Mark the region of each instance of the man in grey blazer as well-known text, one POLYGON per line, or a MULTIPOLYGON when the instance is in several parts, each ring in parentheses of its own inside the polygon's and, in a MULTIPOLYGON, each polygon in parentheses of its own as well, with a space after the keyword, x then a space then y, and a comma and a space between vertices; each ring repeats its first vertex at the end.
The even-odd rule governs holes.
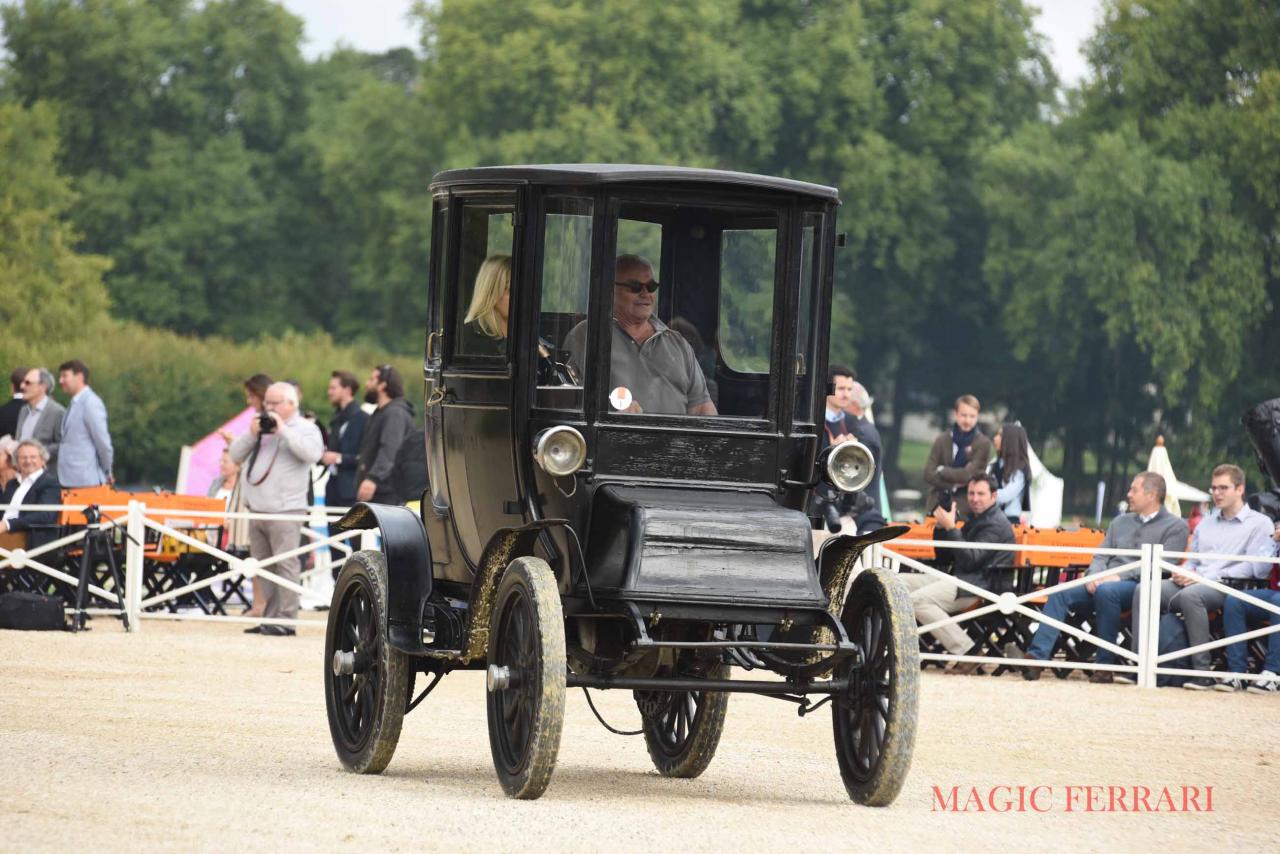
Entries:
POLYGON ((113 448, 108 428, 108 420, 106 408, 100 397, 88 386, 89 369, 81 360, 75 359, 59 365, 59 384, 70 400, 62 425, 62 441, 57 461, 58 479, 63 488, 89 487, 114 482, 112 474, 113 448))
POLYGON ((48 453, 47 467, 55 472, 61 442, 65 409, 50 396, 54 381, 52 374, 47 368, 30 368, 22 382, 22 392, 26 403, 18 417, 16 438, 20 441, 34 439, 40 442, 48 453))

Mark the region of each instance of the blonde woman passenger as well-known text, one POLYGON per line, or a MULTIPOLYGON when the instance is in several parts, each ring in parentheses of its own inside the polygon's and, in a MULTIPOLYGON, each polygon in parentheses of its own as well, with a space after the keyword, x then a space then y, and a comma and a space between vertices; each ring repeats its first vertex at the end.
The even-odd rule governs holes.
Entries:
MULTIPOLYGON (((510 254, 496 253, 488 256, 477 273, 471 302, 464 319, 463 345, 462 352, 473 355, 490 355, 505 356, 507 352, 508 324, 510 306, 512 261, 510 254)), ((538 385, 564 385, 575 384, 566 367, 555 362, 550 343, 540 337, 538 349, 538 385)))
POLYGON ((511 255, 496 253, 487 257, 478 271, 469 308, 464 319, 464 343, 463 352, 481 355, 488 354, 505 355, 510 301, 511 255))

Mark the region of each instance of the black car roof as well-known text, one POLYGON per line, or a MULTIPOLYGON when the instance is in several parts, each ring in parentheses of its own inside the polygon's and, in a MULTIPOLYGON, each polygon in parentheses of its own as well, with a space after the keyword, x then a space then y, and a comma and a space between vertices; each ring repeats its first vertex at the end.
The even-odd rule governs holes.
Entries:
POLYGON ((716 184, 752 187, 804 195, 838 202, 838 191, 833 187, 789 179, 730 171, 671 166, 612 164, 536 164, 481 167, 450 170, 438 173, 431 182, 433 188, 475 183, 520 182, 543 184, 602 184, 670 182, 716 184))

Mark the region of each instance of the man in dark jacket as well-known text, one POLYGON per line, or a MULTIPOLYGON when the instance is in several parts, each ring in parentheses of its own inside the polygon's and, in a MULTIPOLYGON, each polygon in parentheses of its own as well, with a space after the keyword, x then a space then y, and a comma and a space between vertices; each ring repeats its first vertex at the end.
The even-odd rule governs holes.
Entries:
POLYGON ((981 408, 978 399, 972 395, 963 395, 955 400, 952 429, 937 436, 930 450, 923 473, 923 479, 931 488, 926 503, 926 512, 931 513, 940 503, 946 505, 953 499, 958 508, 958 519, 970 519, 970 509, 967 505, 966 485, 972 477, 985 471, 995 449, 992 442, 976 427, 981 408))
POLYGON ((11 395, 0 407, 0 436, 10 435, 16 438, 18 417, 25 404, 22 388, 23 381, 29 369, 25 367, 14 368, 10 375, 11 395))
POLYGON ((827 397, 825 415, 819 450, 856 439, 871 451, 875 462, 875 474, 867 489, 856 495, 839 492, 828 484, 820 483, 814 490, 812 498, 813 514, 825 519, 828 530, 832 533, 864 533, 884 527, 885 521, 879 509, 879 479, 882 468, 880 438, 873 424, 861 417, 869 403, 869 397, 864 387, 855 381, 852 369, 836 364, 830 366, 828 374, 831 393, 827 397), (836 519, 851 523, 837 529, 832 527, 836 519))
POLYGON ((28 532, 27 549, 33 549, 57 539, 58 510, 21 510, 22 505, 61 505, 61 489, 55 473, 48 468, 49 453, 38 440, 29 439, 21 442, 15 448, 15 460, 18 477, 13 479, 0 497, 0 504, 10 505, 0 521, 0 533, 28 532))
POLYGON ((325 506, 350 507, 356 500, 356 473, 359 450, 369 415, 364 412, 356 398, 359 391, 359 380, 350 371, 334 370, 331 376, 326 394, 335 411, 331 424, 326 450, 320 462, 329 467, 325 493, 325 506))
POLYGON ((404 397, 403 381, 397 370, 388 364, 374 368, 366 385, 366 401, 376 404, 378 408, 368 420, 360 446, 356 472, 357 500, 399 505, 407 499, 396 488, 394 473, 396 456, 407 435, 413 431, 414 419, 412 406, 404 397))
MULTIPOLYGON (((972 476, 967 484, 966 495, 971 514, 962 532, 956 526, 956 509, 935 508, 933 515, 936 521, 935 539, 961 542, 1014 544, 1015 538, 1010 522, 995 501, 996 485, 992 477, 984 473, 972 476)), ((923 625, 963 612, 979 599, 947 580, 924 574, 907 574, 899 576, 911 591, 916 619, 923 625)), ((995 593, 1009 589, 1014 555, 1012 551, 969 549, 939 549, 940 556, 952 555, 951 573, 955 578, 995 593)), ((963 656, 971 647, 973 642, 960 624, 950 624, 931 631, 950 653, 963 656)), ((974 673, 980 665, 961 663, 949 669, 959 673, 974 673)))

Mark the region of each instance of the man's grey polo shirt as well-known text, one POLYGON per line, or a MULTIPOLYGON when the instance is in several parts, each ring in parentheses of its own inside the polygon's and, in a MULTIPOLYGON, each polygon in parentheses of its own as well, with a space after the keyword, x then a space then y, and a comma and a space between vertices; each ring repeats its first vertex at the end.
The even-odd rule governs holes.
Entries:
MULTIPOLYGON (((643 343, 638 343, 626 333, 616 319, 611 319, 612 336, 611 347, 610 388, 626 387, 645 414, 687 414, 689 408, 711 401, 705 379, 689 343, 679 333, 672 330, 656 317, 650 317, 655 333, 643 343)), ((583 377, 586 342, 586 321, 573 328, 565 337, 564 348, 570 352, 570 363, 583 377)))

